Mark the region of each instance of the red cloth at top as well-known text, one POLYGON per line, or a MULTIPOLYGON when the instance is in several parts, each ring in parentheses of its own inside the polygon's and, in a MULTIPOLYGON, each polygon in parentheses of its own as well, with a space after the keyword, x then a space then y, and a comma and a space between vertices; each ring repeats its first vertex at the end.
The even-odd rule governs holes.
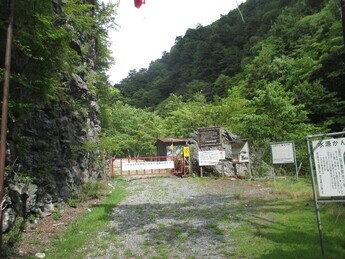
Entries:
POLYGON ((145 0, 134 0, 135 6, 136 8, 140 8, 142 4, 145 4, 145 0))

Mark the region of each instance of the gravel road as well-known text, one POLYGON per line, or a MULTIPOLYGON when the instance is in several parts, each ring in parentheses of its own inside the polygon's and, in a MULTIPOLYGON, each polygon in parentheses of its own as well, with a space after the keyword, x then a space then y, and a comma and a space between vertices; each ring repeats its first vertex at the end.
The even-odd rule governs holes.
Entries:
MULTIPOLYGON (((109 225, 109 231, 99 234, 88 246, 89 253, 86 258, 230 258, 234 247, 234 241, 227 230, 239 224, 235 217, 233 221, 228 221, 234 214, 234 208, 241 205, 241 201, 238 197, 243 194, 242 187, 229 179, 205 180, 198 178, 179 178, 173 176, 164 177, 137 179, 128 179, 127 196, 120 204, 113 209, 111 221, 109 225)), ((263 195, 267 192, 267 188, 251 188, 245 195, 263 195)))

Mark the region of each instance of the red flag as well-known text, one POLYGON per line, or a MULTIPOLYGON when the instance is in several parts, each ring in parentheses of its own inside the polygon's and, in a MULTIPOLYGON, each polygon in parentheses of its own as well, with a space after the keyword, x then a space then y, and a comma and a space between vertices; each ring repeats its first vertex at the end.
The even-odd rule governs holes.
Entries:
POLYGON ((134 0, 135 6, 136 8, 140 8, 142 4, 145 4, 145 0, 134 0))

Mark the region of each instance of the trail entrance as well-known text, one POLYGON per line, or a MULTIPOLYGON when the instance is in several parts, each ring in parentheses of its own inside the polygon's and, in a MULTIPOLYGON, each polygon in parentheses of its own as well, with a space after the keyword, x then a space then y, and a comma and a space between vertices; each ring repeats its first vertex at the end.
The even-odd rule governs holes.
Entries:
POLYGON ((111 177, 113 178, 119 176, 134 176, 165 175, 179 175, 186 174, 183 157, 181 156, 159 156, 153 157, 146 157, 124 158, 111 158, 111 177))

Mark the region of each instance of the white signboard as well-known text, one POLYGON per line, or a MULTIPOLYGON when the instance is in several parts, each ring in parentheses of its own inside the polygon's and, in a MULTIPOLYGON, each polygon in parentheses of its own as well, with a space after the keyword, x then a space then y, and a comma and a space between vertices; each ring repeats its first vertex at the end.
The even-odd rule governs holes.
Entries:
POLYGON ((217 165, 220 159, 225 159, 225 153, 224 151, 214 150, 209 150, 205 151, 200 151, 198 152, 199 160, 199 166, 216 165, 217 165))
POLYGON ((278 164, 295 163, 295 159, 294 152, 293 142, 285 142, 283 143, 272 143, 271 146, 272 154, 272 158, 273 164, 278 164))
POLYGON ((122 162, 122 170, 126 171, 127 170, 146 170, 165 169, 174 169, 174 161, 140 161, 138 162, 122 162))
POLYGON ((335 139, 331 139, 316 141, 312 142, 314 158, 315 165, 319 191, 319 195, 322 197, 333 196, 345 196, 345 138, 339 138, 335 139))

